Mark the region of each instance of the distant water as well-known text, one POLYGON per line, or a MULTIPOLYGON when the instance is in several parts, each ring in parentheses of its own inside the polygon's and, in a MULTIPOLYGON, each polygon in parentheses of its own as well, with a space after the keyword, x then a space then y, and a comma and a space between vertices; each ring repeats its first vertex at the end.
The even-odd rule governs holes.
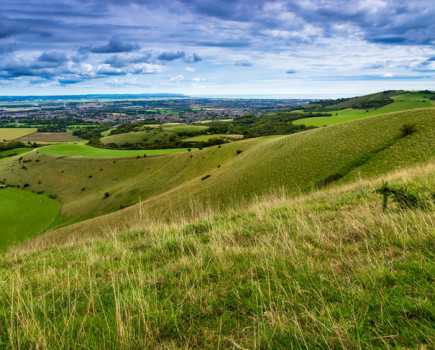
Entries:
POLYGON ((238 99, 236 98, 245 99, 308 99, 306 100, 313 99, 326 99, 346 97, 350 97, 355 95, 341 94, 317 94, 313 95, 301 94, 251 94, 253 95, 247 94, 231 94, 227 95, 191 95, 191 97, 196 98, 219 98, 238 99))

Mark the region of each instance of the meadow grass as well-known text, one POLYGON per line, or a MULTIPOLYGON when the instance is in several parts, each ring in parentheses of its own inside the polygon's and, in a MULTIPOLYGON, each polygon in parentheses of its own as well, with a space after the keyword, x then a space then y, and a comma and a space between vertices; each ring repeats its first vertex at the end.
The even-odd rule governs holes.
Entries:
POLYGON ((46 230, 58 215, 61 207, 61 203, 46 196, 19 189, 10 188, 0 188, 0 251, 3 251, 12 245, 23 242, 25 240, 46 230))
MULTIPOLYGON (((122 233, 114 226, 107 229, 106 238, 91 242, 81 240, 62 246, 27 245, 0 257, 0 347, 6 349, 30 348, 95 349, 192 349, 367 349, 390 348, 429 349, 435 346, 435 316, 433 278, 435 271, 434 256, 435 246, 433 206, 415 210, 401 209, 392 205, 383 213, 380 198, 373 191, 380 186, 382 178, 371 181, 365 180, 292 198, 281 192, 257 199, 247 208, 236 207, 228 214, 212 215, 204 212, 193 221, 177 216, 170 225, 138 215, 135 229, 122 233)), ((384 176, 390 183, 434 190, 434 163, 384 176)))
POLYGON ((167 149, 145 150, 116 150, 97 148, 86 145, 80 144, 63 144, 59 145, 55 145, 43 147, 39 149, 39 152, 43 154, 59 156, 70 156, 93 157, 107 157, 111 158, 116 157, 128 157, 148 155, 165 154, 171 153, 186 152, 188 148, 167 149))
POLYGON ((0 141, 9 141, 14 140, 18 138, 23 137, 29 134, 35 133, 38 130, 35 128, 0 128, 0 141))

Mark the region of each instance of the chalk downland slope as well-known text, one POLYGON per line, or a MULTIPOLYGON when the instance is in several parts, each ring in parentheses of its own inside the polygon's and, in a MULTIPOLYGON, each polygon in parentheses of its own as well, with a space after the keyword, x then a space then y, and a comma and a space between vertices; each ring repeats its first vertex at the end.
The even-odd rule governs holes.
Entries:
MULTIPOLYGON (((24 171, 16 166, 14 171, 20 173, 20 178, 41 173, 44 166, 48 169, 57 169, 53 175, 46 174, 45 182, 64 204, 62 215, 73 218, 92 213, 96 215, 116 209, 122 203, 131 203, 139 197, 144 202, 116 212, 72 225, 45 234, 39 238, 56 243, 79 239, 83 236, 91 237, 104 235, 110 227, 122 226, 127 230, 139 215, 170 221, 182 217, 191 218, 205 211, 227 210, 242 203, 248 203, 257 197, 282 189, 292 195, 337 182, 348 182, 360 177, 369 178, 394 170, 433 160, 435 156, 435 109, 424 109, 368 118, 282 137, 253 139, 186 153, 141 159, 126 159, 114 164, 112 159, 90 159, 88 163, 78 163, 77 158, 47 158, 34 154, 41 159, 32 172, 30 167, 24 171), (406 123, 415 123, 415 131, 402 138, 401 127, 406 123), (59 183, 57 187, 51 185, 55 178, 59 183), (103 198, 106 191, 110 193, 110 198, 103 198), (81 186, 86 187, 86 191, 80 191, 81 186), (80 164, 80 172, 74 171, 80 164)), ((0 177, 5 177, 5 171, 0 163, 0 177)))

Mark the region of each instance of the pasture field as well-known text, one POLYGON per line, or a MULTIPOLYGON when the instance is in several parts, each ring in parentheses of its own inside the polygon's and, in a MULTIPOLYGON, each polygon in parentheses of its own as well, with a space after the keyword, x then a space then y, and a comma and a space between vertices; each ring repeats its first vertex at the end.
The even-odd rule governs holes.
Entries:
POLYGON ((15 149, 4 151, 0 151, 0 162, 4 161, 10 158, 11 157, 23 154, 28 152, 32 150, 34 148, 18 148, 20 149, 15 149))
POLYGON ((44 195, 34 193, 20 189, 7 187, 9 188, 0 188, 0 252, 11 246, 20 243, 29 238, 36 235, 45 230, 51 225, 58 215, 61 207, 61 203, 44 195))
POLYGON ((232 206, 251 201, 274 190, 283 189, 294 195, 311 190, 325 184, 332 178, 338 183, 351 181, 360 177, 369 178, 391 171, 432 160, 435 156, 435 139, 433 135, 435 128, 435 108, 395 113, 354 121, 286 136, 249 139, 203 149, 157 157, 116 159, 110 158, 63 157, 61 152, 56 155, 43 154, 40 150, 32 151, 23 157, 26 169, 15 158, 0 164, 0 179, 5 179, 7 184, 20 184, 18 178, 30 184, 29 189, 54 195, 63 202, 62 215, 67 222, 91 216, 107 215, 71 225, 49 233, 46 237, 68 237, 79 233, 81 237, 102 234, 106 226, 128 225, 142 211, 166 221, 176 217, 196 218, 198 210, 223 210, 232 206), (403 123, 416 123, 415 132, 405 137, 400 136, 403 123), (106 192, 110 194, 109 198, 104 197, 106 192), (125 210, 112 212, 121 208, 125 210))
POLYGON ((192 125, 180 124, 175 124, 171 125, 165 124, 164 125, 152 126, 153 130, 147 130, 106 136, 100 139, 103 144, 108 144, 113 143, 118 145, 122 145, 127 143, 134 144, 138 143, 153 144, 157 142, 168 142, 171 136, 176 136, 182 133, 189 132, 201 132, 206 130, 208 128, 205 126, 192 125))
POLYGON ((70 156, 93 157, 128 157, 148 155, 168 154, 171 153, 186 152, 187 148, 168 149, 146 150, 114 150, 91 147, 91 146, 80 144, 64 144, 60 145, 45 146, 39 149, 39 152, 43 154, 59 156, 70 156))
POLYGON ((393 204, 383 213, 380 196, 373 192, 385 180, 396 185, 435 189, 435 168, 433 164, 385 175, 371 181, 363 180, 343 186, 293 197, 280 193, 257 199, 255 203, 225 215, 200 213, 193 222, 177 216, 172 224, 165 224, 137 213, 135 227, 125 232, 117 226, 106 225, 106 237, 90 243, 79 237, 64 248, 55 241, 48 245, 27 245, 0 257, 0 347, 5 348, 194 349, 432 349, 435 345, 433 292, 434 260, 434 218, 432 209, 400 209, 393 204))
POLYGON ((0 141, 9 141, 17 139, 36 132, 38 130, 35 128, 0 128, 0 141))
POLYGON ((424 94, 414 93, 409 93, 391 97, 395 102, 377 109, 367 109, 354 109, 350 108, 341 110, 332 110, 327 112, 333 115, 329 117, 315 117, 298 119, 293 122, 296 125, 300 125, 304 124, 308 126, 314 126, 321 127, 363 118, 394 112, 414 109, 435 107, 435 101, 424 98, 424 94))
POLYGON ((84 140, 76 136, 72 135, 72 133, 56 132, 38 132, 24 136, 16 140, 23 142, 67 142, 84 141, 84 140))
POLYGON ((184 139, 182 140, 185 142, 206 142, 212 139, 218 138, 233 139, 235 140, 243 138, 243 135, 229 134, 214 134, 212 135, 200 135, 184 139))

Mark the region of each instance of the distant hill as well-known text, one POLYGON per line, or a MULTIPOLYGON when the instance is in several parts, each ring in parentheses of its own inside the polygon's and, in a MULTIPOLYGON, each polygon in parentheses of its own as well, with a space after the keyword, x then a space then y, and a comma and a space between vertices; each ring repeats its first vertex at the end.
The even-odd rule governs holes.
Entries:
POLYGON ((58 100, 84 100, 107 99, 114 99, 118 100, 129 99, 136 99, 159 98, 184 98, 189 96, 183 94, 163 93, 151 93, 149 94, 97 94, 75 95, 48 95, 39 96, 35 95, 31 96, 0 96, 0 101, 35 101, 39 100, 43 101, 58 100))

